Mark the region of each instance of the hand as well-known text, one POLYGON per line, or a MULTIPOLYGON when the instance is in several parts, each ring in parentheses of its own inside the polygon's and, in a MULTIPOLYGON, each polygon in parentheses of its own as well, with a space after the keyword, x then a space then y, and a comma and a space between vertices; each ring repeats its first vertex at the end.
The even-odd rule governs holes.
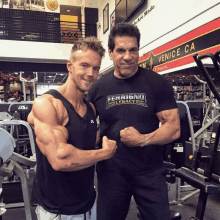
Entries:
POLYGON ((133 127, 127 127, 120 131, 120 135, 121 139, 120 140, 126 145, 130 147, 136 147, 141 146, 141 142, 143 141, 142 138, 143 140, 142 134, 141 134, 133 127))
POLYGON ((107 158, 105 159, 108 159, 112 157, 115 153, 117 148, 116 141, 108 139, 105 135, 102 140, 102 148, 106 150, 107 156, 106 156, 107 158))

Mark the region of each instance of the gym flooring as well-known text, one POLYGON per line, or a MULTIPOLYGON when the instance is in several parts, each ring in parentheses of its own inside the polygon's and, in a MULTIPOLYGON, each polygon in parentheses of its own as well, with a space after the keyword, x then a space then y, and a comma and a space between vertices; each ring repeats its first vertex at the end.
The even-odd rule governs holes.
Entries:
MULTIPOLYGON (((182 220, 189 220, 191 216, 195 216, 196 208, 199 194, 197 194, 186 201, 185 200, 184 205, 172 205, 171 204, 170 209, 180 212, 182 216, 182 220)), ((218 194, 209 196, 208 199, 205 213, 204 220, 220 220, 220 193, 218 194)), ((2 217, 3 220, 26 220, 25 215, 24 208, 11 208, 6 210, 6 212, 2 217)), ((134 200, 132 200, 131 203, 129 212, 127 216, 126 220, 138 220, 137 215, 137 209, 134 200)), ((29 192, 31 192, 34 175, 34 171, 30 171, 30 176, 28 180, 29 184, 29 192)), ((37 220, 35 212, 36 205, 32 203, 32 208, 31 208, 33 220, 37 220)), ((169 191, 169 198, 175 198, 175 190, 173 186, 169 191)), ((190 192, 183 192, 185 193, 181 193, 181 196, 184 196, 190 192)), ((95 186, 96 184, 96 177, 95 179, 95 186)))

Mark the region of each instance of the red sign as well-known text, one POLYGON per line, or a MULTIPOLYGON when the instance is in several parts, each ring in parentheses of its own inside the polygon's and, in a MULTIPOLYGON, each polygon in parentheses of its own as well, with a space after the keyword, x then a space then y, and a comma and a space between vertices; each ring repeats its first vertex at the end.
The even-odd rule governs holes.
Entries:
POLYGON ((139 65, 145 68, 152 69, 156 72, 160 72, 177 67, 179 67, 187 64, 194 63, 193 54, 198 53, 199 55, 207 53, 214 53, 218 50, 220 50, 220 18, 208 23, 186 34, 151 51, 139 58, 139 65))

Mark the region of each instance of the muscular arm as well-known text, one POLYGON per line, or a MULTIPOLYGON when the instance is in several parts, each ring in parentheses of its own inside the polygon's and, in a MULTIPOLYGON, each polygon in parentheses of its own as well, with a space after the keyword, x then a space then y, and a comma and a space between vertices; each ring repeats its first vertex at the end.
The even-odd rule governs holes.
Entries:
MULTIPOLYGON (((68 133, 67 129, 59 124, 56 110, 52 102, 45 98, 39 98, 34 101, 32 111, 28 117, 28 121, 34 129, 36 136, 36 141, 40 150, 47 158, 54 170, 59 171, 77 171, 86 168, 95 164, 96 162, 110 158, 115 152, 110 153, 111 149, 103 148, 99 150, 81 150, 67 143, 68 137, 68 133)), ((103 142, 107 144, 114 144, 114 142, 105 138, 103 142)))
POLYGON ((146 134, 140 134, 137 130, 132 127, 130 127, 123 129, 120 133, 121 137, 121 141, 125 143, 128 146, 140 146, 142 147, 148 145, 157 144, 161 145, 169 143, 179 138, 180 134, 180 124, 179 120, 178 109, 170 109, 172 110, 167 110, 157 113, 157 116, 161 123, 161 126, 156 130, 150 133, 146 134))
POLYGON ((142 146, 153 144, 157 144, 161 145, 169 143, 179 138, 180 134, 180 125, 178 113, 178 109, 170 109, 172 110, 167 110, 157 113, 157 116, 161 123, 161 125, 158 129, 151 133, 143 135, 142 137, 143 139, 141 145, 142 146))

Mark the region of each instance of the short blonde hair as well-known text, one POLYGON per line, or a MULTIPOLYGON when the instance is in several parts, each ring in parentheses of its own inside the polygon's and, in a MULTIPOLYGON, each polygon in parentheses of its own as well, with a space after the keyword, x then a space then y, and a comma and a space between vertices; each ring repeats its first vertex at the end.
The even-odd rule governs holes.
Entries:
POLYGON ((85 48, 88 48, 98 53, 101 57, 102 59, 105 53, 105 50, 102 45, 101 41, 96 38, 97 37, 89 36, 91 37, 86 37, 79 40, 75 43, 74 44, 72 48, 70 57, 71 59, 74 58, 75 54, 75 51, 87 49, 85 48))

